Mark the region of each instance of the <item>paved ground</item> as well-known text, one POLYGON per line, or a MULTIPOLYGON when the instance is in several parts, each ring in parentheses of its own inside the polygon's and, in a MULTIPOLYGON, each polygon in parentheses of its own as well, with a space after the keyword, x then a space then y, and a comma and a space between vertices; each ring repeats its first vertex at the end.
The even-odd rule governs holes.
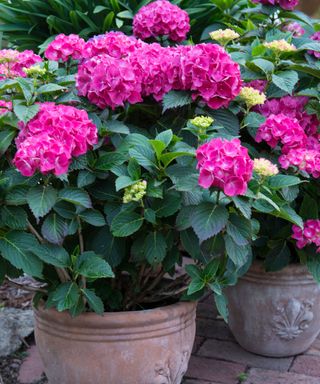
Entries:
MULTIPOLYGON (((301 384, 320 384, 320 339, 316 341, 312 348, 306 354, 291 358, 268 358, 255 355, 245 351, 236 343, 226 324, 217 317, 211 296, 198 306, 197 335, 193 354, 184 384, 301 384)), ((42 368, 36 348, 32 346, 28 355, 20 369, 19 383, 24 384, 38 383, 42 373, 42 368)), ((44 379, 41 383, 45 383, 44 379)))

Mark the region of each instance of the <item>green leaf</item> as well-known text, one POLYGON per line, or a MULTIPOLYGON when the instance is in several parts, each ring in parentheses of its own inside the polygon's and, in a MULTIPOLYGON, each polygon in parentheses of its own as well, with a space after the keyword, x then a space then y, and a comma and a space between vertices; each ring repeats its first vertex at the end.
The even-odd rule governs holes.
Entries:
POLYGON ((165 143, 161 142, 163 141, 155 140, 149 140, 149 141, 153 148, 156 155, 157 159, 160 159, 162 153, 166 147, 165 143))
POLYGON ((109 264, 103 259, 97 255, 93 252, 89 251, 84 253, 80 255, 76 268, 76 272, 85 277, 92 279, 107 278, 111 278, 115 276, 109 264))
POLYGON ((46 215, 52 209, 56 202, 58 197, 57 192, 52 186, 46 186, 38 186, 30 188, 27 195, 27 201, 30 208, 32 212, 37 219, 42 217, 46 215))
POLYGON ((194 230, 201 242, 202 242, 213 236, 217 234, 226 226, 228 218, 228 211, 224 206, 220 205, 215 205, 211 203, 200 203, 193 211, 191 217, 191 223, 194 230))
POLYGON ((146 258, 150 265, 156 265, 161 263, 164 259, 166 255, 167 251, 167 246, 165 238, 162 233, 156 232, 152 232, 154 233, 149 233, 145 240, 145 244, 144 248, 145 250, 146 258))
POLYGON ((123 134, 128 134, 130 133, 129 129, 123 122, 116 120, 110 120, 105 123, 105 126, 107 130, 107 132, 123 134))
POLYGON ((272 77, 272 81, 276 86, 291 95, 293 91, 295 86, 299 80, 299 78, 297 72, 290 70, 291 71, 286 71, 280 72, 277 74, 273 74, 272 77))
POLYGON ((166 217, 172 216, 174 214, 178 211, 181 205, 181 195, 174 191, 172 191, 165 194, 164 199, 160 200, 156 200, 153 204, 153 208, 156 213, 157 216, 161 218, 166 217))
POLYGON ((77 181, 77 186, 80 188, 84 187, 91 184, 96 180, 96 176, 91 171, 85 170, 80 170, 78 174, 77 181))
POLYGON ((170 91, 170 92, 166 94, 163 98, 163 112, 168 111, 166 110, 182 107, 191 104, 192 100, 191 94, 189 92, 183 91, 170 91))
POLYGON ((95 165, 95 166, 97 170, 106 171, 111 170, 114 166, 123 164, 127 159, 127 157, 125 154, 117 152, 110 152, 101 156, 97 161, 95 165))
POLYGON ((146 220, 147 221, 153 224, 156 224, 156 214, 154 210, 150 208, 146 208, 144 211, 144 216, 146 220))
POLYGON ((294 176, 290 176, 284 175, 279 174, 271 177, 268 179, 269 183, 269 187, 273 189, 281 189, 283 188, 292 186, 297 185, 304 182, 299 178, 294 176))
POLYGON ((282 244, 278 245, 274 248, 269 251, 266 256, 265 263, 266 270, 270 272, 278 271, 282 269, 287 266, 290 262, 291 257, 291 253, 285 242, 282 244))
POLYGON ((214 258, 206 265, 204 270, 203 273, 207 281, 209 280, 213 280, 216 276, 217 272, 219 268, 220 263, 220 259, 218 258, 214 258))
POLYGON ((183 157, 185 156, 194 157, 194 154, 187 152, 173 152, 171 153, 166 153, 162 155, 161 156, 160 158, 165 168, 174 160, 177 158, 183 157))
POLYGON ((273 214, 274 216, 282 218, 294 224, 299 226, 299 227, 303 228, 303 221, 301 217, 289 206, 282 206, 279 212, 277 211, 273 212, 273 214))
POLYGON ((59 91, 63 91, 67 89, 66 87, 57 84, 51 83, 49 84, 45 84, 41 86, 37 89, 37 93, 40 94, 44 94, 51 93, 59 91))
POLYGON ((104 312, 104 305, 102 301, 94 292, 94 291, 87 289, 83 289, 80 291, 82 291, 85 297, 86 298, 90 308, 96 313, 100 315, 102 315, 104 312))
POLYGON ((160 133, 156 136, 156 140, 161 141, 165 144, 165 148, 167 148, 171 142, 173 138, 173 133, 171 129, 164 131, 160 133))
POLYGON ((202 280, 198 279, 193 279, 189 285, 187 293, 189 295, 191 295, 201 290, 205 287, 205 282, 202 280))
POLYGON ((202 280, 202 278, 203 278, 201 269, 197 266, 192 264, 189 264, 185 266, 185 269, 189 276, 194 280, 198 279, 202 280))
POLYGON ((79 212, 79 217, 84 221, 95 227, 100 227, 106 225, 106 221, 103 215, 100 211, 92 209, 87 209, 89 210, 85 210, 80 213, 79 212))
POLYGON ((216 124, 222 125, 225 129, 220 129, 219 132, 227 134, 236 137, 239 135, 240 127, 239 120, 237 116, 229 110, 225 109, 221 109, 217 110, 208 112, 210 116, 214 118, 216 124))
POLYGON ((23 270, 27 274, 31 276, 42 278, 42 274, 43 264, 41 260, 32 253, 35 248, 39 245, 36 239, 33 235, 23 232, 16 231, 12 231, 7 233, 0 236, 0 252, 3 257, 7 260, 15 267, 23 270))
POLYGON ((257 68, 259 69, 266 74, 272 73, 274 70, 274 65, 271 61, 263 59, 256 59, 254 60, 253 60, 249 63, 247 63, 247 66, 251 69, 255 70, 257 68))
POLYGON ((14 112, 19 120, 25 123, 26 123, 32 119, 38 113, 39 109, 40 108, 38 104, 36 104, 29 106, 25 106, 21 104, 13 103, 14 104, 13 108, 14 112))
POLYGON ((7 150, 11 144, 13 139, 16 135, 16 131, 14 130, 5 130, 0 132, 0 156, 2 156, 7 150))
POLYGON ((250 202, 246 198, 239 196, 233 196, 235 197, 231 197, 231 198, 235 205, 238 210, 242 213, 245 218, 250 219, 252 214, 250 202))
POLYGON ((77 305, 79 298, 80 294, 78 286, 75 283, 71 282, 65 282, 67 283, 60 284, 54 292, 53 291, 52 297, 52 301, 55 302, 57 310, 60 312, 64 311, 73 307, 77 305))
POLYGON ((120 191, 120 190, 132 185, 136 184, 137 181, 136 180, 132 180, 129 176, 119 176, 116 180, 116 191, 120 191))
POLYGON ((201 258, 201 254, 200 249, 199 240, 197 236, 194 231, 190 228, 181 232, 180 233, 180 237, 182 245, 184 249, 193 259, 198 260, 201 258))
POLYGON ((33 254, 34 253, 44 262, 48 264, 53 265, 59 268, 65 268, 70 266, 70 258, 68 253, 63 247, 52 244, 42 244, 33 249, 33 254))
POLYGON ((310 255, 309 253, 307 260, 307 267, 309 271, 310 272, 317 283, 320 284, 320 263, 319 256, 318 254, 314 254, 310 255))
POLYGON ((50 242, 54 244, 60 245, 62 244, 65 237, 67 236, 68 232, 68 226, 65 220, 59 216, 55 213, 53 213, 46 217, 46 218, 42 225, 41 232, 44 238, 50 242))
POLYGON ((0 208, 0 222, 2 222, 2 225, 6 226, 12 229, 21 230, 26 229, 27 225, 27 214, 24 209, 23 209, 19 207, 12 207, 4 205, 4 206, 0 208))
POLYGON ((13 188, 9 190, 10 191, 6 194, 5 201, 7 205, 23 205, 27 203, 26 198, 26 196, 29 190, 29 186, 20 185, 18 186, 13 188))
POLYGON ((116 237, 126 237, 131 235, 140 229, 145 219, 138 214, 132 211, 124 210, 114 217, 112 221, 111 228, 112 234, 116 237))
POLYGON ((31 79, 19 78, 18 77, 17 81, 22 92, 27 103, 29 103, 32 99, 34 88, 33 84, 31 79))
POLYGON ((71 203, 75 205, 81 206, 85 208, 90 208, 93 206, 92 205, 89 194, 84 190, 79 188, 72 187, 68 187, 61 190, 60 191, 58 196, 60 200, 62 200, 71 203))
POLYGON ((245 265, 248 260, 249 254, 249 249, 248 245, 238 245, 228 233, 224 237, 226 249, 227 254, 237 268, 241 268, 244 264, 245 265))
POLYGON ((150 147, 142 145, 138 145, 138 146, 129 149, 129 155, 137 161, 139 165, 140 165, 145 168, 145 169, 150 170, 154 169, 156 167, 154 153, 152 147, 150 147))
POLYGON ((304 198, 303 198, 299 213, 301 217, 305 220, 312 219, 318 219, 319 215, 319 209, 318 202, 312 198, 307 194, 305 194, 304 198))
POLYGON ((137 181, 140 179, 141 175, 141 169, 138 163, 135 159, 131 158, 129 161, 127 169, 130 177, 134 180, 137 181))
POLYGON ((224 294, 220 295, 214 293, 214 298, 217 309, 220 315, 221 315, 227 324, 228 321, 228 304, 226 296, 224 294))

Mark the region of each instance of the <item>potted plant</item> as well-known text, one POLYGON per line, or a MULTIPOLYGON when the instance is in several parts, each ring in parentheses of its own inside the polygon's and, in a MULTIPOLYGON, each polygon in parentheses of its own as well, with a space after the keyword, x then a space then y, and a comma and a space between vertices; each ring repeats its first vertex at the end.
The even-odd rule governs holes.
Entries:
MULTIPOLYGON (((236 285, 225 290, 229 301, 229 325, 238 342, 251 352, 269 356, 288 356, 302 353, 310 347, 320 331, 319 256, 320 233, 319 228, 319 162, 320 156, 319 125, 319 75, 319 23, 294 9, 299 1, 263 1, 257 0, 244 16, 244 8, 238 7, 233 14, 234 29, 240 36, 235 44, 228 43, 226 49, 241 66, 242 77, 245 83, 237 103, 230 107, 237 111, 240 122, 242 144, 248 147, 251 155, 265 160, 256 160, 255 174, 260 178, 249 183, 249 188, 257 193, 263 193, 268 199, 254 203, 252 218, 261 229, 253 244, 253 262, 248 272, 240 278, 236 285), (287 202, 284 206, 274 192, 278 187, 282 199, 287 202)), ((217 31, 211 35, 216 38, 217 31)))
POLYGON ((234 114, 225 109, 240 92, 241 83, 239 67, 221 47, 215 44, 175 45, 185 40, 190 27, 187 13, 166 1, 157 1, 139 11, 134 20, 134 38, 115 31, 85 41, 77 35, 57 35, 47 47, 44 59, 30 51, 0 50, 0 127, 1 172, 0 177, 0 278, 8 281, 24 272, 42 283, 39 288, 22 287, 35 292, 36 341, 50 383, 148 383, 180 383, 187 368, 194 340, 196 301, 208 287, 213 290, 220 310, 225 315, 225 303, 221 287, 234 282, 234 270, 225 268, 226 258, 215 254, 222 244, 209 241, 230 226, 228 241, 231 258, 235 256, 237 241, 242 245, 242 259, 234 265, 243 265, 249 255, 243 246, 249 242, 256 230, 250 223, 248 201, 235 196, 245 193, 254 166, 245 148, 227 133, 231 129, 238 130, 233 125, 234 114), (220 164, 227 195, 202 188, 198 183, 196 148, 201 171, 200 183, 207 188, 211 184, 221 188, 222 184, 205 175, 214 158, 205 160, 208 144, 221 149, 219 156, 230 154, 226 169, 220 164), (209 111, 213 117, 196 116, 209 111), (177 267, 190 263, 177 274, 177 267), (242 173, 235 174, 239 165, 242 173))

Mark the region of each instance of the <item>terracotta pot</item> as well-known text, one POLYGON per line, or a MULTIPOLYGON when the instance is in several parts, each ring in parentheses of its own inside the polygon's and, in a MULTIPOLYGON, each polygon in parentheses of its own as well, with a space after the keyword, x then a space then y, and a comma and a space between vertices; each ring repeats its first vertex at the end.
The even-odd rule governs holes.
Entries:
POLYGON ((87 313, 73 319, 67 312, 60 313, 53 309, 47 310, 40 308, 35 311, 36 326, 35 331, 36 341, 45 369, 50 384, 180 384, 186 371, 194 342, 195 334, 196 303, 182 302, 176 304, 156 309, 132 312, 107 313, 103 316, 99 316, 93 313, 87 313))
POLYGON ((265 272, 261 263, 255 263, 246 275, 240 279, 236 286, 228 288, 226 293, 229 301, 229 326, 236 339, 242 347, 251 352, 261 355, 276 357, 282 357, 295 355, 305 352, 315 340, 320 330, 320 286, 313 279, 304 266, 300 265, 291 265, 279 272, 265 272))

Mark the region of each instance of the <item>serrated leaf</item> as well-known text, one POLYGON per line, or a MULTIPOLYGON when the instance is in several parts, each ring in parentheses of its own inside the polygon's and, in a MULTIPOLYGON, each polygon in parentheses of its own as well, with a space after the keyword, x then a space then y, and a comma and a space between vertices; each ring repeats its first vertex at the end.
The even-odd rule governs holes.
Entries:
POLYGON ((58 286, 56 290, 54 291, 52 295, 52 299, 55 304, 58 311, 61 312, 71 308, 77 305, 79 299, 80 293, 78 286, 75 283, 71 282, 67 282, 58 286))
POLYGON ((106 128, 108 132, 123 134, 128 134, 130 133, 129 129, 123 122, 116 120, 110 120, 105 123, 106 128))
POLYGON ((38 106, 40 105, 36 104, 30 106, 26 106, 19 104, 15 104, 14 102, 14 106, 13 108, 14 112, 19 120, 25 123, 29 122, 38 112, 40 107, 38 106))
POLYGON ((140 229, 145 219, 138 214, 134 212, 125 210, 119 213, 112 221, 111 228, 112 234, 116 237, 126 237, 131 235, 140 229))
POLYGON ((0 252, 3 257, 7 260, 15 267, 23 270, 27 274, 31 276, 42 278, 42 274, 43 264, 41 260, 32 253, 35 248, 39 245, 37 241, 33 235, 24 232, 16 231, 12 231, 0 236, 0 252))
POLYGON ((102 300, 97 296, 93 290, 85 289, 80 290, 82 291, 88 303, 90 308, 96 313, 100 315, 102 315, 104 312, 104 306, 102 300))
POLYGON ((232 261, 237 268, 241 268, 247 262, 249 255, 249 249, 247 245, 241 245, 237 244, 229 234, 228 234, 224 236, 224 237, 227 255, 232 261))
POLYGON ((24 209, 23 209, 19 207, 12 207, 4 205, 4 206, 0 208, 0 220, 2 223, 2 225, 6 226, 12 229, 21 230, 26 229, 27 225, 27 214, 24 209))
POLYGON ((192 98, 190 93, 185 91, 170 91, 170 92, 166 94, 163 98, 163 112, 168 111, 166 110, 182 107, 188 105, 192 102, 192 98))
POLYGON ((145 240, 144 248, 147 261, 149 262, 149 264, 153 266, 161 263, 164 259, 166 255, 167 251, 167 244, 165 238, 162 233, 156 232, 152 232, 154 233, 149 233, 145 240))
POLYGON ((171 216, 176 213, 179 209, 181 205, 181 196, 179 193, 175 192, 169 192, 165 194, 164 199, 155 201, 153 205, 153 209, 158 217, 167 217, 171 216))
POLYGON ((114 274, 109 264, 103 259, 97 255, 93 252, 89 251, 84 253, 80 255, 80 261, 76 268, 76 272, 81 275, 91 279, 110 278, 114 277, 114 274))
POLYGON ((58 197, 57 192, 52 186, 38 186, 30 188, 28 192, 27 197, 27 201, 30 208, 32 212, 37 219, 42 217, 46 215, 52 209, 56 202, 58 197))
POLYGON ((283 175, 279 174, 281 175, 276 175, 269 178, 268 181, 269 187, 273 189, 280 189, 296 185, 303 183, 303 181, 299 178, 295 176, 283 175))
POLYGON ((65 237, 67 236, 68 232, 68 226, 65 220, 59 216, 55 213, 53 213, 46 217, 46 218, 42 225, 41 232, 44 238, 49 241, 49 242, 55 244, 60 245, 62 244, 65 237))
POLYGON ((220 205, 216 205, 209 203, 202 203, 195 207, 191 216, 191 223, 194 230, 201 242, 202 242, 213 236, 217 234, 226 226, 228 218, 228 211, 224 206, 220 205))
POLYGON ((194 281, 193 279, 189 285, 187 293, 189 295, 191 295, 201 290, 205 287, 205 283, 204 281, 199 279, 195 279, 194 281))
POLYGON ((84 190, 79 188, 69 187, 68 187, 61 190, 60 191, 58 196, 60 200, 61 200, 77 205, 81 206, 85 208, 90 208, 93 206, 92 205, 89 194, 84 190))
POLYGON ((63 91, 67 89, 67 88, 63 86, 57 84, 51 83, 49 84, 45 84, 41 86, 37 89, 37 93, 39 94, 54 93, 52 92, 63 91))
POLYGON ((129 176, 121 175, 123 176, 119 176, 116 180, 116 191, 120 191, 120 190, 132 185, 133 185, 137 182, 136 180, 132 180, 129 176))
POLYGON ((226 296, 223 294, 219 295, 215 293, 214 294, 214 298, 216 306, 217 309, 220 315, 222 316, 226 323, 228 323, 228 304, 226 296))
POLYGON ((11 144, 13 139, 16 135, 16 131, 14 130, 5 130, 0 132, 0 156, 2 156, 7 150, 11 144))
POLYGON ((44 262, 48 264, 53 265, 59 268, 65 268, 70 266, 70 257, 68 253, 63 247, 52 244, 42 244, 35 248, 34 247, 33 253, 34 253, 44 262))
POLYGON ((106 225, 106 221, 104 217, 100 211, 92 209, 87 209, 89 210, 85 210, 80 213, 79 212, 79 217, 84 221, 96 227, 100 227, 106 225))
POLYGON ((91 184, 96 180, 96 176, 90 171, 84 170, 80 170, 79 174, 78 172, 77 182, 77 186, 80 188, 84 187, 91 184))
POLYGON ((242 213, 245 218, 250 219, 252 214, 251 206, 250 202, 246 199, 240 196, 233 196, 235 197, 231 197, 232 201, 233 201, 237 209, 242 213))
POLYGON ((293 71, 283 71, 272 75, 272 81, 276 86, 289 94, 292 94, 293 90, 299 79, 297 72, 293 71))

